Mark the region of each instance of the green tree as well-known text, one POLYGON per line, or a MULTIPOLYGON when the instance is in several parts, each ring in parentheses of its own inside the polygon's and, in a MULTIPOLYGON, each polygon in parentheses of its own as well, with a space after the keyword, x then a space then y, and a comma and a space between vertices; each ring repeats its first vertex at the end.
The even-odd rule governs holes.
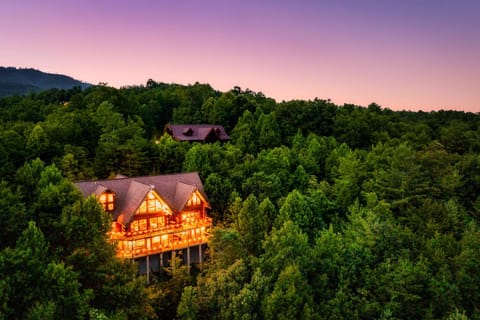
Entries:
POLYGON ((365 175, 362 159, 357 152, 351 152, 341 159, 338 168, 338 176, 335 180, 334 188, 336 196, 336 203, 341 209, 345 210, 354 203, 355 199, 359 198, 362 185, 365 175))
POLYGON ((223 177, 216 173, 212 173, 206 178, 204 186, 205 192, 208 196, 212 207, 211 215, 215 220, 215 222, 225 222, 226 216, 225 214, 228 206, 229 195, 233 190, 233 186, 229 178, 223 177))
POLYGON ((84 147, 78 146, 68 145, 68 144, 64 146, 64 154, 61 159, 56 162, 56 164, 61 170, 63 175, 68 179, 72 181, 81 180, 91 179, 93 176, 93 170, 91 166, 91 162, 88 157, 89 157, 89 153, 84 147))
POLYGON ((265 240, 262 244, 265 252, 261 257, 259 262, 263 272, 265 274, 274 276, 280 274, 281 270, 286 266, 292 264, 296 264, 302 270, 308 270, 310 264, 312 251, 308 241, 308 236, 293 222, 289 220, 279 227, 273 229, 269 236, 265 240))
POLYGON ((95 295, 90 305, 107 314, 123 313, 127 316, 145 319, 153 316, 152 297, 147 287, 146 280, 142 277, 137 276, 138 266, 132 261, 115 258, 115 247, 108 242, 107 232, 110 228, 111 216, 103 211, 95 198, 91 197, 86 199, 80 199, 71 204, 64 207, 58 227, 64 237, 64 249, 63 254, 67 263, 78 273, 78 278, 83 287, 92 290, 95 295))
POLYGON ((274 290, 264 299, 263 307, 265 315, 265 319, 310 319, 314 318, 313 313, 313 300, 309 291, 309 287, 308 283, 302 274, 298 266, 294 264, 292 265, 287 265, 280 273, 274 285, 274 290))
POLYGON ((440 140, 441 142, 449 152, 463 154, 474 150, 478 152, 478 137, 471 127, 469 123, 457 120, 453 120, 448 126, 445 126, 440 129, 440 140))
POLYGON ((242 184, 242 190, 244 195, 253 194, 257 197, 262 200, 270 197, 275 200, 281 197, 283 189, 286 189, 288 186, 283 185, 281 179, 277 174, 273 173, 267 174, 263 171, 256 171, 252 176, 247 178, 242 184))
POLYGON ((12 191, 7 182, 1 180, 0 185, 0 219, 1 223, 0 228, 0 249, 5 247, 14 245, 18 236, 27 226, 28 221, 27 212, 25 205, 22 201, 21 195, 17 192, 12 191))
MULTIPOLYGON (((188 289, 192 283, 192 278, 190 266, 182 265, 182 259, 173 251, 169 267, 163 268, 165 280, 159 281, 150 286, 150 289, 155 292, 156 296, 152 304, 155 308, 156 314, 166 318, 173 319, 179 311, 185 306, 187 309, 196 306, 194 301, 183 302, 181 307, 182 297, 183 294, 188 295, 188 289)), ((189 310, 188 313, 183 316, 190 318, 195 316, 195 310, 189 310)), ((194 295, 193 289, 190 293, 192 299, 194 295)), ((184 300, 188 297, 186 296, 184 300)))
POLYGON ((202 276, 197 279, 197 285, 192 292, 189 288, 185 290, 180 303, 179 315, 184 319, 229 319, 233 318, 236 311, 232 307, 233 299, 240 293, 244 285, 250 276, 250 273, 247 265, 243 259, 239 259, 224 268, 208 271, 206 275, 202 276), (192 294, 197 299, 191 299, 192 294))
POLYGON ((247 109, 243 114, 238 120, 238 122, 235 127, 231 132, 231 136, 233 143, 241 149, 245 153, 254 154, 257 149, 256 142, 257 135, 256 128, 256 122, 253 114, 247 109))
POLYGON ((471 216, 474 216, 479 222, 480 214, 480 205, 475 209, 475 204, 480 204, 480 199, 477 190, 480 190, 480 154, 465 154, 456 165, 459 171, 459 174, 461 178, 461 183, 458 189, 459 191, 459 197, 463 206, 471 216))
POLYGON ((461 309, 465 310, 469 316, 473 318, 478 317, 479 313, 480 292, 478 289, 478 284, 480 280, 480 274, 478 268, 474 267, 480 262, 480 255, 477 248, 480 243, 480 233, 478 230, 478 226, 473 223, 470 223, 465 230, 464 234, 460 242, 461 248, 458 254, 454 259, 455 267, 455 274, 456 282, 459 288, 461 305, 461 309))
POLYGON ((27 137, 26 142, 26 153, 30 159, 38 157, 42 158, 46 158, 50 150, 49 151, 50 146, 50 142, 48 136, 45 132, 41 124, 36 124, 30 133, 27 137))
POLYGON ((8 295, 1 312, 5 318, 20 319, 29 314, 40 313, 40 307, 55 318, 83 319, 88 309, 88 303, 93 294, 88 290, 82 290, 76 275, 70 267, 52 260, 48 254, 49 246, 40 229, 36 227, 35 223, 31 222, 18 240, 14 249, 6 248, 0 255, 0 269, 2 273, 2 279, 9 289, 8 295))
POLYGON ((20 193, 26 201, 30 204, 32 203, 34 198, 37 187, 37 184, 41 174, 45 168, 45 163, 38 158, 27 162, 21 167, 17 170, 15 178, 15 182, 19 189, 20 193))
POLYGON ((191 320, 195 320, 199 318, 197 315, 199 311, 198 310, 196 304, 197 297, 194 288, 191 286, 186 286, 182 294, 181 300, 178 306, 177 313, 177 317, 180 319, 191 320))
POLYGON ((191 146, 187 143, 176 141, 169 135, 165 133, 156 142, 156 153, 158 156, 158 162, 153 162, 156 167, 154 171, 161 173, 173 173, 181 171, 185 158, 186 154, 191 146))
POLYGON ((256 255, 260 254, 261 247, 261 243, 264 238, 267 229, 266 222, 260 214, 258 201, 254 195, 250 195, 243 203, 235 222, 235 227, 241 237, 242 243, 249 253, 256 255))
POLYGON ((294 190, 289 193, 279 211, 279 214, 275 223, 276 227, 278 228, 284 224, 285 222, 290 220, 297 224, 309 237, 313 241, 315 233, 319 231, 323 226, 323 220, 319 212, 313 212, 311 208, 312 204, 309 198, 303 195, 297 190, 294 190))
POLYGON ((376 289, 377 293, 384 305, 384 309, 390 310, 395 317, 402 318, 426 318, 427 304, 430 299, 428 292, 429 279, 431 278, 427 262, 423 260, 414 262, 407 259, 401 258, 397 261, 387 260, 378 267, 376 275, 378 280, 376 284, 376 289))
MULTIPOLYGON (((34 211, 34 215, 39 227, 47 236, 50 243, 54 244, 63 237, 62 233, 57 229, 58 220, 64 208, 81 197, 79 190, 69 181, 63 177, 59 169, 52 165, 47 167, 41 172, 37 182, 37 186, 35 192, 35 197, 33 198, 32 207, 34 211)), ((62 246, 51 246, 58 250, 62 250, 62 246)))
POLYGON ((183 165, 184 171, 188 172, 197 171, 201 177, 208 177, 208 175, 214 172, 214 170, 211 165, 212 159, 209 158, 208 147, 204 147, 204 146, 200 144, 196 144, 185 154, 185 160, 183 165))
POLYGON ((264 221, 265 231, 267 235, 271 230, 274 225, 275 220, 277 216, 277 210, 274 205, 270 200, 268 197, 261 201, 259 205, 259 213, 260 219, 264 221))
POLYGON ((12 180, 16 170, 23 163, 26 156, 25 151, 24 145, 25 145, 24 137, 14 130, 9 128, 2 128, 0 131, 0 175, 5 179, 12 180))
POLYGON ((279 127, 273 112, 268 114, 261 113, 258 118, 256 131, 258 135, 257 144, 257 148, 262 149, 266 149, 273 148, 279 146, 281 142, 280 133, 279 127))
POLYGON ((209 270, 220 270, 225 269, 236 261, 241 259, 245 260, 247 257, 247 253, 246 248, 240 245, 241 241, 241 236, 236 229, 224 229, 216 226, 213 230, 209 245, 210 255, 212 259, 209 266, 209 270))
POLYGON ((104 131, 100 137, 94 164, 95 174, 100 177, 111 176, 117 173, 122 173, 131 176, 135 176, 140 175, 147 170, 144 169, 149 167, 149 161, 147 156, 148 142, 143 136, 144 132, 142 125, 137 119, 130 119, 119 128, 113 129, 110 131, 104 131))

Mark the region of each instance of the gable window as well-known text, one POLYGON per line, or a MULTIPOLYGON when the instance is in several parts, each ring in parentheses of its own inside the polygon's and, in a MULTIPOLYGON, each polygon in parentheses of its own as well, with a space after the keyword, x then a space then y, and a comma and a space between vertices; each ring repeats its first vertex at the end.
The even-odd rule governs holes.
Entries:
POLYGON ((137 212, 137 213, 141 214, 152 213, 156 213, 164 211, 169 212, 169 209, 157 198, 153 192, 148 192, 147 196, 140 206, 137 212))
POLYGON ((188 199, 187 206, 197 206, 201 204, 201 200, 199 196, 195 193, 193 193, 189 200, 188 199))
POLYGON ((105 211, 110 212, 114 210, 114 200, 115 196, 113 192, 109 191, 106 191, 99 196, 99 201, 102 205, 105 211))

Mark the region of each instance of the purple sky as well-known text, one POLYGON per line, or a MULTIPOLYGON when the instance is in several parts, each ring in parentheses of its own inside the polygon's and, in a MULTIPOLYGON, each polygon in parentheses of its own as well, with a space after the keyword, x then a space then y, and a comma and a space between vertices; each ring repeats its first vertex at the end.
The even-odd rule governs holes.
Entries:
POLYGON ((67 74, 77 79, 93 83, 105 82, 116 87, 146 83, 149 78, 162 82, 188 84, 198 82, 211 84, 215 89, 226 91, 236 86, 262 92, 278 101, 294 99, 331 99, 335 104, 351 103, 365 106, 373 102, 392 109, 429 110, 449 109, 480 112, 480 0, 290 0, 237 1, 221 0, 168 0, 1 0, 0 5, 0 66, 31 67, 48 72, 67 74))

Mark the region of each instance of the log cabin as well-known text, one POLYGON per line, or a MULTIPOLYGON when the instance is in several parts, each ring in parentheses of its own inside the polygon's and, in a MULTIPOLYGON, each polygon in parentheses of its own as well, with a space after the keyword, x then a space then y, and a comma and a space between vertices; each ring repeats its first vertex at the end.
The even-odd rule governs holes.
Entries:
POLYGON ((183 173, 177 174, 138 177, 132 178, 119 176, 115 179, 77 182, 77 186, 81 191, 84 197, 94 195, 105 210, 112 215, 112 227, 109 233, 110 239, 116 243, 118 257, 136 259, 140 264, 140 273, 147 273, 151 270, 155 271, 168 264, 173 252, 182 252, 183 262, 188 264, 195 263, 203 263, 205 248, 209 238, 209 231, 212 225, 212 219, 207 216, 207 211, 210 207, 208 200, 204 192, 202 183, 197 173, 183 173))
POLYGON ((211 143, 219 141, 224 142, 230 140, 230 138, 223 126, 219 125, 207 124, 179 124, 177 125, 169 124, 165 126, 165 131, 174 139, 178 141, 200 142, 205 143, 211 143))

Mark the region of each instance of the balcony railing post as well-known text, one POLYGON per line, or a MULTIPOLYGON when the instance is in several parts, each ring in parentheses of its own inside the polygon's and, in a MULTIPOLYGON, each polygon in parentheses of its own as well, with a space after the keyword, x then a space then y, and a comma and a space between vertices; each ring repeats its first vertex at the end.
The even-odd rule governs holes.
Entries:
MULTIPOLYGON (((112 241, 121 241, 123 245, 122 249, 117 248, 117 256, 121 257, 134 259, 140 257, 163 252, 188 248, 192 245, 199 245, 199 258, 201 263, 203 260, 203 254, 201 245, 205 243, 209 238, 207 230, 211 227, 211 218, 205 217, 192 224, 179 224, 160 230, 147 230, 142 233, 132 233, 124 232, 123 234, 115 233, 110 234, 112 241), (147 247, 146 243, 150 241, 156 236, 160 237, 159 241, 159 245, 147 247), (136 247, 137 240, 145 240, 145 246, 136 247)), ((188 263, 191 263, 191 251, 187 256, 188 263)))

